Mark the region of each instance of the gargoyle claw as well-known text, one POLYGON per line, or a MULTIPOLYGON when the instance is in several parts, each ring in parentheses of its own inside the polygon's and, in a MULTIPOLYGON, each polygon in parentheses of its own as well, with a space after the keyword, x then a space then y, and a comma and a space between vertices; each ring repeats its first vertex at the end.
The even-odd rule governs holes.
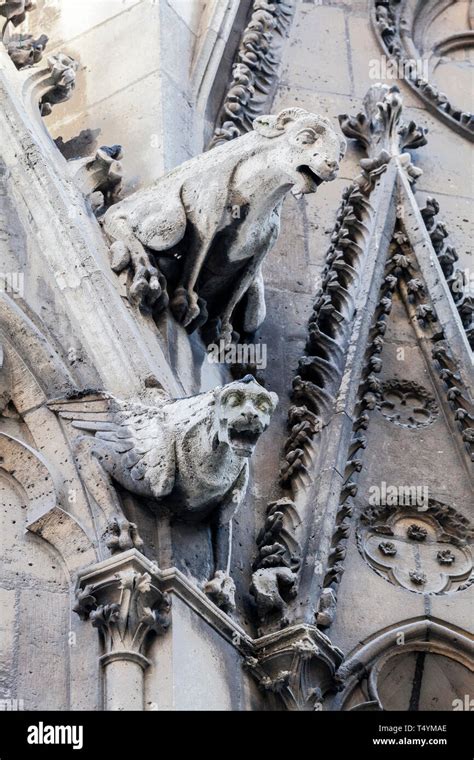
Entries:
POLYGON ((219 338, 224 344, 226 347, 232 343, 233 333, 233 326, 228 322, 223 322, 221 326, 219 338))
POLYGON ((160 299, 162 308, 166 307, 168 303, 168 296, 166 292, 166 279, 162 273, 155 267, 151 265, 140 264, 136 269, 132 284, 129 290, 129 296, 132 302, 136 305, 147 306, 151 309, 160 299))
POLYGON ((200 308, 198 304, 198 299, 196 294, 188 291, 183 287, 177 287, 171 302, 171 307, 173 314, 178 322, 179 322, 185 327, 191 324, 200 314, 200 308))
POLYGON ((225 612, 231 612, 235 607, 235 584, 231 577, 222 571, 217 571, 212 579, 205 584, 204 590, 214 603, 225 612))
POLYGON ((137 527, 135 523, 130 522, 122 516, 116 516, 110 522, 107 528, 106 535, 106 544, 112 553, 123 551, 132 548, 141 549, 143 542, 138 533, 137 527))

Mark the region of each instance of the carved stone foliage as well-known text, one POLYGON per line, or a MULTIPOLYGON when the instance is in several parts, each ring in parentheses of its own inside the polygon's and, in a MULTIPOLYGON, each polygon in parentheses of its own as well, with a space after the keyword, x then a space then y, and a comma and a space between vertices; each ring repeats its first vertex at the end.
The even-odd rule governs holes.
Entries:
POLYGON ((355 295, 365 254, 364 244, 367 240, 372 212, 370 201, 362 192, 359 184, 355 183, 344 191, 342 202, 338 210, 336 223, 322 276, 322 283, 316 297, 308 325, 307 354, 299 360, 299 372, 293 381, 292 398, 295 403, 290 408, 288 416, 289 436, 285 444, 285 456, 280 473, 281 485, 287 487, 307 476, 306 457, 305 451, 314 437, 328 421, 331 415, 345 364, 345 350, 349 340, 351 324, 355 309, 355 295))
POLYGON ((35 9, 36 5, 35 0, 5 0, 0 5, 0 16, 5 17, 5 24, 3 29, 3 33, 8 23, 10 23, 15 27, 24 22, 27 13, 35 9))
POLYGON ((363 557, 374 570, 391 582, 409 590, 424 593, 440 593, 465 588, 471 579, 473 566, 471 545, 474 537, 474 532, 467 519, 448 506, 431 500, 425 507, 418 507, 393 505, 367 508, 362 512, 357 536, 359 549, 363 557))
POLYGON ((290 24, 294 8, 294 0, 274 0, 270 3, 265 0, 253 0, 250 18, 243 32, 232 70, 232 76, 209 148, 214 147, 234 138, 251 129, 253 121, 266 107, 271 89, 274 84, 279 63, 279 48, 290 24))
POLYGON ((141 547, 142 543, 135 525, 126 519, 114 484, 118 483, 130 493, 153 500, 158 510, 161 505, 168 508, 179 519, 209 524, 214 548, 213 564, 216 573, 204 589, 223 609, 233 608, 234 585, 229 576, 231 541, 231 522, 245 495, 248 478, 248 462, 261 435, 268 426, 277 401, 277 394, 269 393, 250 376, 241 380, 195 397, 164 401, 158 406, 150 406, 101 396, 69 401, 50 402, 49 407, 71 421, 74 428, 93 434, 80 436, 73 441, 76 460, 86 487, 101 511, 106 529, 103 540, 112 552, 141 547))
POLYGON ((436 220, 440 207, 438 201, 432 197, 427 197, 425 207, 420 210, 435 252, 448 285, 471 347, 474 351, 474 298, 464 272, 456 266, 455 262, 459 260, 456 249, 449 243, 449 233, 444 222, 436 220))
MULTIPOLYGON (((434 51, 418 50, 416 40, 420 38, 416 31, 417 26, 422 30, 426 28, 432 8, 430 3, 418 3, 414 0, 371 0, 372 8, 371 14, 373 26, 382 48, 390 59, 395 63, 399 74, 432 112, 457 131, 470 139, 474 139, 474 116, 453 104, 447 94, 441 91, 431 80, 434 70, 442 55, 447 53, 452 48, 462 46, 462 35, 455 35, 449 40, 439 42, 434 51), (424 70, 420 71, 420 62, 424 70)), ((466 47, 472 46, 472 32, 464 34, 466 47)))
POLYGON ((255 600, 259 617, 262 623, 266 624, 276 616, 283 625, 286 621, 284 613, 286 602, 297 594, 297 575, 301 562, 301 547, 298 541, 299 530, 301 521, 294 503, 289 499, 283 498, 268 505, 265 523, 257 538, 258 554, 253 565, 253 573, 250 591, 255 600))
POLYGON ((234 309, 243 300, 243 315, 239 329, 252 334, 261 324, 265 316, 264 288, 261 268, 265 256, 278 238, 282 200, 290 190, 296 195, 315 192, 322 182, 334 180, 345 145, 328 120, 299 108, 289 108, 274 116, 262 116, 255 120, 253 131, 214 151, 197 156, 161 178, 150 188, 138 191, 115 205, 104 216, 104 230, 111 243, 112 269, 118 272, 130 266, 133 274, 128 293, 131 301, 159 313, 169 303, 175 317, 190 333, 205 324, 205 341, 216 342, 220 337, 226 344, 232 340, 234 309))
POLYGON ((422 386, 412 381, 393 379, 381 384, 377 407, 386 418, 395 424, 408 428, 416 428, 426 426, 435 420, 438 414, 438 406, 434 397, 422 386))
POLYGON ((419 266, 414 256, 407 235, 400 228, 395 238, 397 248, 392 258, 391 272, 398 277, 400 293, 411 319, 418 324, 420 329, 432 342, 432 356, 435 361, 435 367, 441 381, 441 388, 453 413, 453 423, 460 431, 464 447, 470 460, 474 458, 474 437, 472 433, 474 420, 474 408, 471 393, 459 370, 459 366, 446 339, 444 330, 439 323, 438 316, 427 291, 420 278, 419 266))
POLYGON ((48 37, 44 34, 35 39, 32 35, 27 33, 9 34, 9 23, 15 28, 25 21, 27 13, 37 8, 34 0, 6 0, 0 6, 0 16, 4 16, 5 20, 1 34, 2 40, 10 57, 18 70, 30 67, 37 63, 41 60, 44 50, 48 41, 48 37))
POLYGON ((90 620, 93 626, 98 629, 103 639, 106 656, 136 656, 138 662, 146 667, 145 652, 147 639, 150 633, 163 634, 170 625, 170 599, 168 594, 160 589, 158 580, 148 572, 142 572, 138 561, 128 560, 121 569, 97 566, 96 578, 93 567, 80 579, 76 594, 76 602, 74 610, 82 620, 90 620))
MULTIPOLYGON (((321 519, 314 514, 314 503, 306 503, 319 467, 334 467, 334 461, 324 462, 325 450, 333 444, 325 436, 333 417, 353 334, 357 297, 366 284, 369 253, 373 244, 374 226, 386 224, 386 218, 378 220, 374 202, 381 203, 378 193, 392 159, 396 158, 411 184, 422 172, 411 165, 410 156, 403 150, 426 144, 425 130, 401 120, 402 102, 398 89, 375 84, 369 91, 364 102, 364 113, 354 118, 343 115, 340 119, 344 134, 361 140, 370 157, 361 160, 361 174, 343 193, 319 289, 309 321, 306 353, 300 360, 291 395, 293 403, 288 414, 289 434, 284 446, 284 456, 280 472, 280 484, 298 516, 298 533, 289 527, 295 542, 305 547, 306 522, 321 519)), ((327 541, 327 555, 321 565, 322 573, 319 605, 315 616, 319 625, 329 625, 334 616, 337 586, 344 570, 345 544, 350 528, 348 519, 352 514, 351 496, 355 495, 357 488, 354 478, 362 465, 357 453, 365 444, 364 430, 368 422, 368 411, 376 407, 380 390, 376 375, 381 369, 380 353, 382 348, 386 317, 391 308, 391 296, 397 280, 387 270, 368 343, 367 363, 351 438, 348 442, 345 471, 340 497, 334 505, 334 515, 327 541)), ((261 597, 260 620, 273 620, 279 613, 283 622, 286 618, 285 609, 281 607, 282 594, 269 593, 277 602, 268 619, 267 598, 261 597)), ((282 562, 271 570, 272 579, 289 576, 286 563, 282 562)), ((293 569, 291 591, 302 571, 293 569)), ((391 187, 385 189, 385 198, 392 191, 391 187)), ((257 580, 264 579, 259 567, 257 580)), ((265 571, 266 580, 271 572, 265 571)), ((254 573, 253 592, 256 587, 254 573)))
POLYGON ((393 156, 400 156, 402 164, 412 185, 421 174, 421 170, 413 165, 406 149, 415 149, 427 144, 427 129, 417 126, 414 121, 402 122, 403 100, 398 87, 377 84, 370 87, 363 101, 363 110, 354 117, 343 114, 339 116, 341 128, 346 137, 358 140, 367 151, 369 158, 361 161, 362 174, 367 171, 382 173, 393 156))
POLYGON ((435 360, 438 373, 449 405, 452 411, 455 422, 461 434, 464 446, 471 461, 474 461, 474 407, 471 396, 460 375, 453 355, 448 343, 443 339, 445 335, 441 334, 434 343, 432 350, 432 355, 435 360))
MULTIPOLYGON (((397 278, 390 274, 391 262, 386 265, 386 275, 383 281, 373 319, 368 341, 356 408, 355 420, 352 427, 351 445, 348 452, 344 476, 344 481, 339 498, 339 505, 323 583, 323 588, 316 617, 317 624, 324 629, 332 624, 336 612, 337 592, 344 570, 347 541, 350 535, 351 523, 355 508, 354 499, 358 491, 357 479, 363 463, 359 453, 367 446, 366 432, 370 418, 370 411, 375 410, 382 386, 377 376, 382 371, 382 362, 380 356, 384 343, 387 319, 391 311, 393 294, 397 283, 397 278)), ((389 554, 391 547, 386 547, 389 554)))
POLYGON ((122 145, 104 146, 99 148, 94 155, 68 162, 68 171, 81 191, 89 197, 95 214, 99 216, 103 214, 107 208, 118 201, 121 191, 123 175, 120 159, 122 158, 122 145))
POLYGON ((247 657, 246 666, 256 679, 261 690, 267 694, 270 706, 275 710, 310 711, 321 709, 321 703, 324 696, 333 685, 333 676, 343 657, 342 652, 331 644, 330 640, 313 626, 290 626, 280 633, 270 634, 255 641, 255 656, 247 657))
POLYGON ((6 45, 8 53, 18 70, 29 67, 41 61, 48 39, 47 35, 42 35, 35 39, 31 34, 19 34, 10 36, 6 45))
POLYGON ((63 53, 58 53, 47 58, 47 70, 45 70, 45 75, 41 82, 39 91, 41 96, 39 102, 40 113, 42 117, 50 114, 54 105, 69 100, 74 90, 76 82, 76 75, 79 68, 79 63, 69 56, 63 53))

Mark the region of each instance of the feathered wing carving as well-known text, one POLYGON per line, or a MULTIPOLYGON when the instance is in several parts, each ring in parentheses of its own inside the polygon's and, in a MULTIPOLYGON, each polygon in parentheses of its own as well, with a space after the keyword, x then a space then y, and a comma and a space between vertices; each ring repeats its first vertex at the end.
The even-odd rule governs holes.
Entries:
POLYGON ((123 486, 141 495, 159 498, 169 490, 168 478, 163 464, 167 459, 172 465, 173 455, 173 447, 165 433, 164 415, 162 406, 153 406, 127 401, 120 400, 105 394, 100 394, 91 398, 68 401, 49 402, 49 407, 54 411, 59 412, 62 418, 71 420, 72 428, 93 434, 89 437, 94 443, 94 450, 108 453, 109 459, 104 466, 111 476, 123 486))
POLYGON ((112 551, 124 550, 133 547, 140 548, 142 544, 136 526, 125 518, 120 501, 114 486, 114 481, 133 493, 147 497, 160 497, 172 490, 174 475, 173 445, 164 433, 163 413, 160 407, 119 400, 107 394, 97 394, 92 396, 76 399, 52 401, 48 403, 49 408, 59 414, 62 419, 70 421, 71 427, 85 433, 74 438, 72 443, 75 460, 87 488, 103 515, 106 544, 112 551))
POLYGON ((212 533, 214 576, 205 589, 222 608, 230 609, 233 605, 234 584, 229 575, 231 547, 231 524, 233 516, 244 498, 248 480, 249 460, 260 436, 267 428, 278 399, 275 393, 268 392, 249 375, 242 379, 189 398, 171 399, 164 395, 153 404, 120 400, 105 394, 50 402, 49 407, 70 423, 71 428, 82 433, 73 438, 72 445, 76 463, 87 489, 106 520, 107 545, 113 552, 141 545, 136 526, 125 519, 116 486, 120 485, 130 493, 151 499, 158 506, 163 503, 176 517, 193 522, 207 522, 212 533))

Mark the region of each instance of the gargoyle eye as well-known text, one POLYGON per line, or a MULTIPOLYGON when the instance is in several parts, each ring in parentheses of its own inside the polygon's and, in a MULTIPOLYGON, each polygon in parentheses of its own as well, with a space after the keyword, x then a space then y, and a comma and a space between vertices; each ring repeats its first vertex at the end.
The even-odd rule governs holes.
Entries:
POLYGON ((257 399, 256 405, 259 410, 265 413, 267 413, 271 411, 271 406, 269 402, 266 398, 262 397, 259 399, 257 399))
POLYGON ((241 394, 236 392, 233 392, 228 395, 225 399, 225 403, 229 405, 230 406, 235 407, 240 405, 242 400, 241 394))

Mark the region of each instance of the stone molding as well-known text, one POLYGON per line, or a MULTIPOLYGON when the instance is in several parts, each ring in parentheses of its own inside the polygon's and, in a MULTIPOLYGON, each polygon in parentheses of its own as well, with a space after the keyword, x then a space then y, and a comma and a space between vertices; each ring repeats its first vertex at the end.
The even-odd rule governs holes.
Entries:
POLYGON ((406 149, 426 144, 426 130, 402 121, 402 100, 398 88, 374 84, 364 100, 363 112, 355 117, 340 116, 342 131, 363 145, 369 157, 360 161, 362 173, 344 193, 309 327, 308 354, 301 359, 292 394, 294 405, 290 407, 288 418, 289 436, 285 445, 281 476, 282 494, 280 500, 269 505, 264 528, 258 538, 259 554, 256 560, 252 592, 256 599, 262 630, 270 630, 303 618, 306 623, 317 621, 320 626, 329 626, 334 618, 338 585, 344 569, 345 543, 350 533, 351 501, 357 492, 357 475, 363 464, 357 452, 365 447, 370 412, 378 403, 383 337, 395 287, 400 287, 419 337, 430 335, 435 343, 444 337, 439 346, 439 359, 449 364, 441 369, 442 380, 447 384, 450 403, 458 408, 449 424, 462 430, 460 446, 469 459, 471 441, 472 410, 469 389, 473 384, 473 367, 466 333, 413 194, 414 184, 422 171, 413 165, 406 149), (399 236, 406 239, 417 265, 406 272, 396 264, 398 254, 387 264, 391 244, 399 236), (291 522, 276 513, 286 511, 297 516, 291 522), (397 213, 404 232, 397 231, 397 213), (441 352, 445 340, 451 348, 441 352), (288 546, 295 548, 296 556, 292 556, 288 546), (280 511, 278 504, 290 505, 280 511), (312 536, 307 544, 304 534, 312 536))
MULTIPOLYGON (((426 651, 445 656, 460 663, 465 667, 472 670, 474 647, 472 640, 460 630, 441 621, 430 617, 405 621, 391 627, 371 640, 364 642, 348 655, 336 674, 335 681, 339 691, 331 705, 331 710, 344 710, 348 700, 355 687, 363 680, 367 679, 368 699, 367 709, 384 709, 378 693, 377 680, 381 669, 392 656, 412 651, 426 651), (399 647, 396 642, 399 635, 403 635, 404 645, 399 647)), ((350 709, 363 709, 362 705, 350 709)))
POLYGON ((12 476, 23 488, 27 501, 27 530, 50 543, 61 557, 71 577, 74 577, 77 570, 95 560, 97 556, 93 543, 77 520, 63 508, 67 501, 60 476, 47 461, 43 454, 25 443, 0 432, 1 469, 12 476))
POLYGON ((232 70, 232 78, 226 93, 213 135, 208 147, 209 149, 235 138, 251 129, 253 121, 256 117, 265 112, 269 102, 272 89, 275 84, 279 63, 282 40, 286 36, 294 11, 294 0, 253 0, 249 21, 243 32, 232 70))
POLYGON ((417 65, 420 61, 429 67, 429 76, 432 76, 442 54, 457 46, 472 46, 474 31, 467 31, 441 42, 436 49, 427 53, 419 50, 417 43, 418 29, 424 30, 432 17, 451 5, 452 0, 438 0, 434 3, 429 3, 424 0, 371 0, 371 18, 374 31, 381 48, 396 66, 398 72, 402 69, 405 82, 422 101, 430 111, 457 132, 470 140, 474 140, 474 115, 455 106, 449 99, 449 95, 440 91, 438 87, 422 76, 417 70, 417 65))
POLYGON ((440 209, 438 201, 433 197, 427 197, 425 205, 421 210, 421 215, 443 273, 465 330, 470 347, 474 351, 474 298, 469 291, 469 284, 465 282, 465 273, 454 263, 459 260, 456 249, 450 244, 449 233, 444 222, 436 219, 440 209))

